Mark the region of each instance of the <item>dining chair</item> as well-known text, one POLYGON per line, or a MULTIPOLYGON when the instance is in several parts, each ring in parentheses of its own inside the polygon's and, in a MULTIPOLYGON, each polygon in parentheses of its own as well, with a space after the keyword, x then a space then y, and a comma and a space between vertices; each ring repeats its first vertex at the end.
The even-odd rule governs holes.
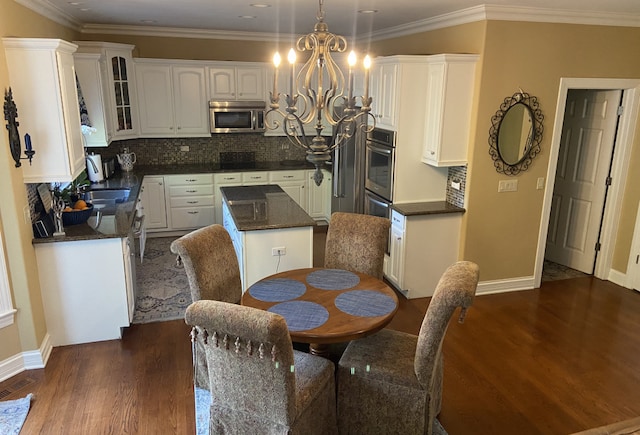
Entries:
POLYGON ((355 272, 361 272, 382 280, 384 256, 388 243, 390 223, 389 219, 375 216, 354 213, 336 212, 331 215, 327 232, 325 248, 325 257, 324 268, 330 268, 343 269, 355 272))
POLYGON ((193 302, 187 309, 185 317, 187 325, 192 326, 191 339, 202 344, 207 359, 209 387, 211 395, 209 422, 209 433, 242 434, 337 434, 336 418, 334 366, 330 361, 324 358, 293 350, 288 328, 284 318, 278 314, 245 306, 207 300, 193 302))
MULTIPOLYGON (((203 299, 214 300, 239 304, 242 294, 239 266, 233 243, 227 231, 220 225, 211 225, 196 230, 173 241, 170 247, 171 252, 178 255, 178 262, 183 265, 189 284, 192 302, 203 299)), ((199 356, 201 361, 194 361, 194 383, 196 387, 208 389, 208 378, 203 351, 197 352, 194 348, 193 357, 199 356)))
POLYGON ((479 277, 478 265, 468 261, 459 261, 450 266, 441 276, 422 323, 418 336, 402 332, 384 329, 369 337, 351 342, 340 359, 338 367, 338 426, 341 434, 432 434, 434 421, 441 408, 443 373, 442 345, 450 319, 457 308, 461 308, 459 322, 463 320, 466 311, 473 303, 479 277))

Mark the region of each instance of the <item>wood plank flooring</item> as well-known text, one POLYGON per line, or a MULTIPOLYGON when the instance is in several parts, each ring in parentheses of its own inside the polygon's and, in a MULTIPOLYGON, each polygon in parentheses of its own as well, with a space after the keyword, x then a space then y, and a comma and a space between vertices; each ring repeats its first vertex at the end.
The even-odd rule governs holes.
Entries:
MULTIPOLYGON (((591 277, 545 282, 541 289, 477 297, 463 324, 451 321, 444 344, 445 370, 443 405, 440 420, 449 434, 566 434, 640 416, 640 294, 591 277)), ((194 434, 194 408, 191 378, 192 373, 188 327, 179 321, 135 325, 127 329, 122 340, 55 348, 45 369, 24 372, 0 384, 0 391, 10 392, 3 400, 19 398, 32 391, 35 397, 22 434, 194 434)), ((429 299, 407 300, 400 296, 401 308, 389 327, 417 334, 429 299)))

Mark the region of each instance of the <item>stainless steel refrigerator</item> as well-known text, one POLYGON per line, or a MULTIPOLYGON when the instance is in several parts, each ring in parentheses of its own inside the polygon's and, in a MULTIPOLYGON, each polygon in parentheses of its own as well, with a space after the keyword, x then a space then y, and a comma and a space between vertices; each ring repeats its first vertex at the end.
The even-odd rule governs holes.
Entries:
POLYGON ((335 150, 332 157, 332 197, 331 212, 339 211, 346 212, 364 213, 364 150, 366 134, 359 125, 354 135, 343 145, 335 150))

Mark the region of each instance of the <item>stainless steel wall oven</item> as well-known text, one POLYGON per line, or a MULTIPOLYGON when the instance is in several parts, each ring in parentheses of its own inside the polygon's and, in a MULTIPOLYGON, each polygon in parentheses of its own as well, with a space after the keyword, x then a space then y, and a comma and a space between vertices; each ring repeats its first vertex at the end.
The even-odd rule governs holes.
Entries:
POLYGON ((395 145, 395 132, 376 128, 367 137, 365 149, 365 188, 370 191, 390 202, 393 200, 392 196, 393 192, 395 145))

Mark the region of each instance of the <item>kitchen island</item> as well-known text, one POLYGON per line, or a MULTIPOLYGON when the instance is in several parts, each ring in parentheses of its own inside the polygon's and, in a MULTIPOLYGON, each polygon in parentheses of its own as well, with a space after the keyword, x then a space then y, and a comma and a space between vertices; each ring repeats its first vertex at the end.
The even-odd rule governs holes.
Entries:
POLYGON ((220 189, 223 201, 223 225, 230 235, 232 239, 240 267, 243 291, 262 278, 283 271, 313 266, 313 229, 316 223, 279 185, 255 185, 251 186, 224 187, 220 189))

